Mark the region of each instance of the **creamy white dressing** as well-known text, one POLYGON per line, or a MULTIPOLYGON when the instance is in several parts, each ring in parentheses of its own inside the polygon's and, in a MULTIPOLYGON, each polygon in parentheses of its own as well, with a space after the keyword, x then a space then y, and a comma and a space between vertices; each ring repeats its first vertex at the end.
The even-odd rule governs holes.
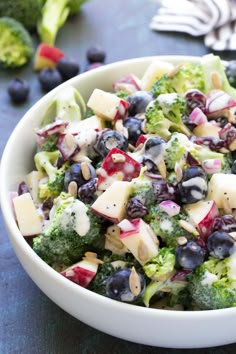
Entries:
POLYGON ((201 190, 206 190, 207 188, 207 184, 205 180, 203 178, 199 177, 194 177, 186 181, 182 182, 183 187, 195 187, 195 186, 199 188, 201 190))
POLYGON ((201 282, 201 286, 202 284, 203 286, 206 285, 211 286, 214 282, 218 280, 218 279, 217 275, 214 274, 209 272, 207 269, 204 274, 204 276, 201 282))
POLYGON ((172 224, 170 220, 167 219, 160 222, 160 228, 164 231, 173 232, 174 230, 172 224))
POLYGON ((178 94, 176 93, 169 93, 165 94, 160 94, 157 99, 164 113, 164 114, 169 112, 171 108, 168 107, 172 107, 171 106, 178 96, 178 94))
POLYGON ((73 220, 71 220, 73 217, 74 225, 74 229, 78 234, 80 236, 85 236, 89 230, 90 228, 90 221, 87 212, 88 209, 85 204, 80 201, 76 199, 74 202, 66 207, 62 213, 61 218, 61 223, 62 227, 66 229, 68 224, 73 220))

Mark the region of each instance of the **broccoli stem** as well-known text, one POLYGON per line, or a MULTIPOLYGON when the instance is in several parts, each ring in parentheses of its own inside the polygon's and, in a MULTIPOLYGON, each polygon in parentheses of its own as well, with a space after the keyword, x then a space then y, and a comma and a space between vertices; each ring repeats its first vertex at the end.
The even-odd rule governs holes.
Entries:
POLYGON ((47 0, 45 4, 42 9, 42 18, 40 22, 38 27, 38 31, 41 41, 50 45, 54 45, 55 41, 59 28, 63 26, 69 16, 70 10, 68 6, 70 0, 47 0))

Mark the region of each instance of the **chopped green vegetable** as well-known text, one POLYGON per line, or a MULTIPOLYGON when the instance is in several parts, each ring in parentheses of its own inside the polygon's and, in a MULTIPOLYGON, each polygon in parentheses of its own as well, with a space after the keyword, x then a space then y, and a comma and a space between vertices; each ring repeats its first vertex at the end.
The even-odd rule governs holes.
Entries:
POLYGON ((31 38, 28 32, 21 23, 11 18, 7 17, 0 17, 0 62, 4 68, 8 68, 21 67, 29 61, 33 54, 33 43, 31 38))
POLYGON ((236 254, 234 253, 233 255, 223 260, 221 260, 211 257, 195 270, 193 274, 189 275, 189 285, 190 293, 193 299, 202 311, 203 310, 218 309, 236 306, 236 278, 234 274, 235 260, 236 254))

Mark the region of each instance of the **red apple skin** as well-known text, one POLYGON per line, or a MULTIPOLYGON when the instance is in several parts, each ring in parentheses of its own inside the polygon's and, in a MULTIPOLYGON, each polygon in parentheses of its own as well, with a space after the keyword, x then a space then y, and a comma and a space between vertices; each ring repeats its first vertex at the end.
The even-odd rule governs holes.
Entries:
POLYGON ((55 62, 56 62, 60 59, 66 55, 58 48, 44 43, 41 43, 39 46, 37 51, 39 56, 45 57, 55 62))
MULTIPOLYGON (((210 203, 212 204, 211 207, 202 219, 198 222, 195 221, 195 223, 198 229, 203 240, 206 240, 208 236, 211 232, 213 224, 215 217, 219 216, 219 211, 217 206, 215 202, 210 200, 206 203, 210 203)), ((188 214, 188 206, 186 206, 186 210, 188 214)), ((189 214, 189 215, 191 219, 191 214, 189 214)), ((194 219, 193 217, 193 221, 194 223, 194 219)))
POLYGON ((70 266, 70 270, 72 273, 72 270, 74 274, 72 275, 67 274, 68 270, 68 269, 60 273, 68 279, 81 286, 85 288, 87 287, 92 280, 96 274, 96 272, 90 270, 83 267, 78 264, 71 268, 70 266))
POLYGON ((34 70, 39 70, 45 68, 50 68, 55 67, 59 59, 63 58, 65 55, 59 48, 45 44, 46 43, 44 43, 39 44, 39 45, 35 55, 34 62, 34 70))
POLYGON ((212 207, 209 212, 205 217, 198 225, 198 228, 200 233, 204 240, 206 240, 209 234, 211 233, 213 222, 215 218, 215 217, 219 216, 219 211, 217 206, 216 203, 213 203, 212 207))
MULTIPOLYGON (((123 181, 130 181, 134 178, 138 177, 141 169, 141 164, 124 152, 117 148, 114 148, 110 150, 110 151, 103 162, 101 169, 105 171, 108 177, 110 177, 117 172, 121 172, 124 174, 123 181), (112 159, 112 154, 119 154, 125 157, 125 161, 124 162, 120 162, 114 163, 112 159), (131 172, 129 168, 126 169, 126 164, 133 167, 131 172)), ((99 187, 106 179, 103 174, 99 174, 98 177, 98 189, 100 188, 99 187)))
POLYGON ((114 118, 115 122, 116 121, 120 119, 123 120, 126 116, 128 112, 128 109, 130 105, 130 103, 122 99, 120 101, 120 105, 118 110, 114 118))
POLYGON ((138 233, 138 232, 140 228, 140 223, 141 219, 139 218, 137 219, 130 220, 128 221, 132 224, 133 228, 132 230, 125 231, 121 229, 120 230, 120 239, 122 239, 133 235, 134 234, 138 233))

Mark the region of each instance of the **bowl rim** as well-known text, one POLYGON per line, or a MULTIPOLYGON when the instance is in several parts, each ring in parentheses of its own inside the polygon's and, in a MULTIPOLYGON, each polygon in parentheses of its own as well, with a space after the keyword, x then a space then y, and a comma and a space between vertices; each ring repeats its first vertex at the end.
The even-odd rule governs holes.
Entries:
POLYGON ((175 60, 180 61, 186 60, 198 62, 202 56, 183 56, 169 55, 161 56, 157 55, 144 57, 128 59, 115 62, 81 74, 65 82, 38 100, 23 116, 19 121, 13 130, 5 146, 2 156, 0 167, 0 203, 5 224, 10 232, 13 236, 9 236, 9 232, 7 232, 14 250, 16 245, 20 248, 24 255, 29 259, 33 266, 39 267, 44 271, 52 278, 62 286, 88 299, 88 301, 96 301, 109 308, 120 310, 127 310, 130 314, 137 313, 152 317, 166 318, 183 320, 185 319, 194 321, 199 319, 203 320, 209 317, 218 319, 227 317, 227 315, 232 315, 233 311, 236 315, 236 308, 229 308, 213 310, 179 311, 152 308, 148 308, 131 304, 119 302, 93 292, 72 282, 53 269, 36 254, 21 234, 17 226, 13 213, 9 196, 9 191, 3 188, 6 184, 7 175, 5 173, 5 167, 8 163, 7 157, 12 147, 15 137, 21 128, 25 123, 40 106, 44 106, 44 103, 49 100, 59 91, 64 87, 74 84, 82 78, 89 78, 94 75, 94 72, 105 73, 120 65, 124 66, 130 64, 138 62, 143 63, 157 59, 169 61, 175 60), (15 245, 13 245, 13 238, 15 245))

